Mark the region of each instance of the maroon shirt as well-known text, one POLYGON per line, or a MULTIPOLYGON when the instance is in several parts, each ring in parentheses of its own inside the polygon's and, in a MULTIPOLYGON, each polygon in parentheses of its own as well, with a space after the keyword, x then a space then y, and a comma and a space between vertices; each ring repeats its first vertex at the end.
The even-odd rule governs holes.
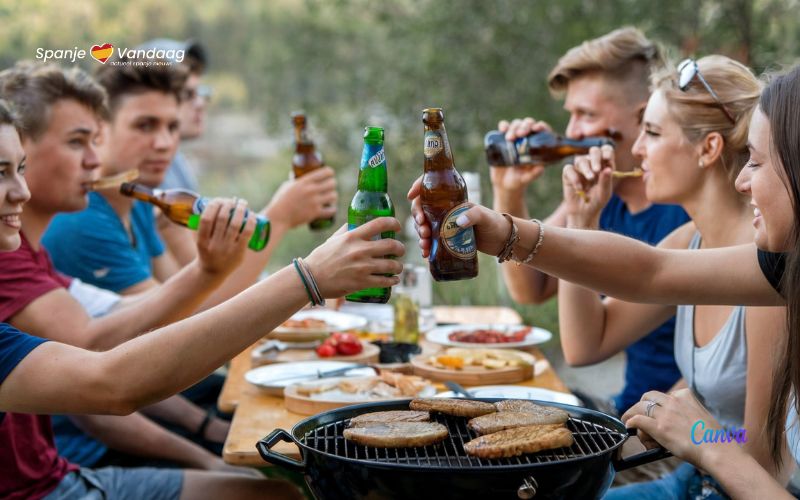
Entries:
POLYGON ((70 287, 71 279, 55 270, 49 255, 43 246, 38 252, 33 249, 23 233, 21 232, 21 245, 16 251, 3 253, 0 259, 0 321, 7 321, 39 297, 55 289, 70 287))
MULTIPOLYGON (((49 416, 9 413, 0 413, 0 499, 38 499, 44 497, 56 487, 67 473, 79 468, 58 455, 49 416)), ((21 232, 22 243, 19 249, 13 252, 4 252, 0 258, 0 321, 6 321, 19 312, 37 298, 55 289, 70 287, 70 279, 56 272, 44 247, 37 253, 21 232)))

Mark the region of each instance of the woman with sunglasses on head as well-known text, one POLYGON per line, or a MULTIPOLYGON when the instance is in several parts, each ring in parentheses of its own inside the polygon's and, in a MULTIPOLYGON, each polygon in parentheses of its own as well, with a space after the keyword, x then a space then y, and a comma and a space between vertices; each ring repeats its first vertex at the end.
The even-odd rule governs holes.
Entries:
MULTIPOLYGON (((382 232, 401 230, 395 218, 379 218, 347 233, 344 227, 304 260, 300 259, 224 303, 192 317, 129 340, 108 351, 95 352, 25 334, 7 324, 0 322, 0 497, 13 499, 116 498, 190 499, 199 498, 302 498, 299 490, 287 482, 238 474, 197 470, 107 467, 98 469, 79 468, 58 455, 48 414, 57 413, 79 414, 84 413, 124 415, 165 398, 191 386, 263 336, 311 300, 315 304, 365 288, 394 286, 403 267, 399 260, 385 259, 385 255, 404 255, 403 245, 394 239, 375 240, 382 232)), ((16 250, 20 244, 20 215, 30 196, 24 177, 25 157, 17 130, 18 122, 5 101, 0 99, 0 253, 16 250)), ((231 218, 224 212, 213 218, 210 209, 203 212, 200 230, 210 232, 213 238, 228 227, 240 227, 244 221, 244 207, 240 207, 231 218)), ((249 218, 239 237, 240 255, 244 252, 255 225, 255 218, 249 218)))
MULTIPOLYGON (((513 225, 503 215, 481 206, 474 206, 456 220, 461 227, 473 227, 480 252, 523 260, 533 254, 528 264, 554 276, 627 301, 660 304, 712 304, 777 306, 786 304, 788 333, 774 348, 781 358, 774 371, 768 419, 756 428, 746 429, 748 440, 767 440, 775 468, 785 464, 787 447, 797 462, 800 458, 800 432, 797 420, 797 400, 791 396, 800 383, 800 218, 800 114, 800 66, 772 80, 762 93, 747 134, 750 158, 735 181, 737 190, 750 198, 750 205, 754 207, 755 244, 700 250, 677 250, 651 247, 620 235, 548 226, 512 217, 513 225)), ((640 429, 640 436, 647 445, 657 442, 681 458, 712 475, 733 498, 792 498, 785 490, 782 478, 776 479, 736 442, 695 442, 702 437, 691 433, 701 421, 704 429, 722 429, 720 425, 687 388, 671 393, 649 392, 622 417, 628 426, 640 429)), ((431 230, 420 207, 418 180, 409 192, 424 256, 430 254, 431 230)))
MULTIPOLYGON (((676 249, 716 248, 751 243, 754 233, 748 200, 734 189, 734 180, 748 156, 747 141, 748 125, 762 86, 748 68, 724 56, 709 56, 698 61, 688 60, 680 65, 678 73, 670 69, 654 75, 652 93, 643 117, 643 128, 632 150, 644 169, 647 199, 655 203, 679 203, 693 219, 663 240, 658 247, 676 249)), ((729 427, 757 429, 766 419, 770 403, 768 398, 774 357, 773 346, 781 339, 785 308, 637 304, 612 298, 602 299, 596 292, 566 281, 559 287, 559 316, 562 347, 567 362, 576 366, 599 363, 619 352, 676 313, 674 353, 683 380, 720 423, 729 427)), ((564 197, 569 211, 568 228, 597 229, 600 213, 611 192, 611 175, 602 169, 602 155, 607 156, 613 168, 613 150, 609 148, 578 159, 564 168, 564 197)), ((705 480, 708 492, 717 485, 690 464, 683 463, 677 470, 655 481, 634 484, 611 490, 606 498, 617 499, 680 496, 698 489, 705 480)), ((752 439, 743 446, 764 468, 779 476, 769 457, 769 447, 765 441, 752 439)))

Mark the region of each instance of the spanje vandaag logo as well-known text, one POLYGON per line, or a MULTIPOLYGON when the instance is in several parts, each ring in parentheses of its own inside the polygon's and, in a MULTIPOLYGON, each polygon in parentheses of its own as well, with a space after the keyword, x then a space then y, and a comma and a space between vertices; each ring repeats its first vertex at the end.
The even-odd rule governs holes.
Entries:
POLYGON ((86 59, 88 55, 99 63, 121 64, 156 65, 179 63, 183 62, 185 55, 185 49, 159 49, 155 48, 141 49, 132 49, 125 47, 116 47, 110 43, 93 44, 88 51, 76 46, 70 49, 50 49, 40 47, 36 49, 35 59, 44 62, 53 61, 71 63, 86 59), (136 61, 119 61, 124 58, 137 59, 136 61), (116 57, 116 61, 112 59, 116 57))

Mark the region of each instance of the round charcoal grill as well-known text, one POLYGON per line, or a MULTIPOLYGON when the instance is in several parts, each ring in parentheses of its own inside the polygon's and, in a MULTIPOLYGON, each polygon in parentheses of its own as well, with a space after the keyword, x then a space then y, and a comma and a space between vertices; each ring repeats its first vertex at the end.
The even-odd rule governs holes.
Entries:
MULTIPOLYGON (((572 447, 543 451, 511 458, 483 459, 465 454, 463 444, 478 436, 467 427, 467 418, 432 413, 432 419, 447 427, 450 436, 442 442, 425 447, 407 448, 380 448, 358 445, 344 439, 343 432, 351 418, 369 412, 408 409, 408 400, 350 406, 315 415, 296 424, 290 433, 278 428, 258 443, 257 447, 262 457, 268 462, 304 473, 309 486, 318 499, 389 498, 434 499, 499 498, 588 499, 600 497, 609 487, 615 470, 619 471, 668 456, 664 449, 653 450, 625 459, 617 459, 616 452, 630 434, 619 419, 592 410, 561 404, 536 402, 543 405, 561 408, 570 414, 567 426, 575 438, 572 447), (272 447, 281 440, 293 442, 300 448, 302 457, 300 461, 272 451, 272 447)), ((501 399, 481 398, 480 401, 495 402, 501 399)))

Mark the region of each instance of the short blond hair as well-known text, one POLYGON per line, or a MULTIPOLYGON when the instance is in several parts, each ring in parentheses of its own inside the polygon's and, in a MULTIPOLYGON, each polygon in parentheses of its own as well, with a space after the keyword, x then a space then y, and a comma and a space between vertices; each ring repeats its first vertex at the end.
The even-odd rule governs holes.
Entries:
POLYGON ((548 76, 548 86, 552 94, 557 97, 563 96, 571 80, 588 73, 598 73, 609 79, 626 84, 624 95, 640 101, 646 101, 649 95, 649 79, 651 74, 664 66, 664 58, 658 45, 646 38, 640 30, 632 27, 623 27, 598 38, 586 41, 570 50, 559 60, 548 76))
POLYGON ((711 55, 697 60, 698 68, 703 77, 735 119, 735 123, 731 123, 714 98, 697 77, 689 83, 685 91, 680 90, 678 83, 678 72, 671 68, 666 68, 654 74, 652 78, 652 90, 664 92, 670 114, 677 122, 687 139, 692 143, 696 143, 712 132, 717 132, 723 137, 724 147, 721 155, 723 166, 733 182, 749 157, 747 144, 750 119, 758 103, 763 84, 748 67, 725 56, 711 55))

